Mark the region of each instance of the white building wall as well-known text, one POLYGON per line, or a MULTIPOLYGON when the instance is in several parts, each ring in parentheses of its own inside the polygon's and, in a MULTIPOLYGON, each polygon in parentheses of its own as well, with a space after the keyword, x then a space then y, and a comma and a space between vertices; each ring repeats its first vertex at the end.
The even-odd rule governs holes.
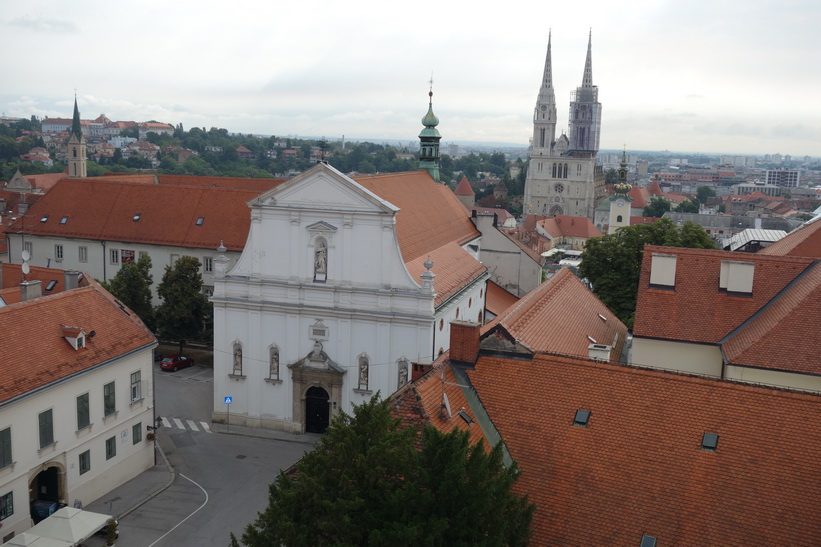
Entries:
POLYGON ((152 370, 153 354, 151 347, 109 364, 86 371, 74 377, 60 381, 0 406, 0 430, 11 427, 12 457, 14 463, 0 470, 0 496, 13 491, 14 514, 3 521, 3 535, 23 532, 31 527, 29 504, 29 485, 39 472, 49 467, 59 467, 64 487, 62 503, 72 506, 76 499, 86 505, 154 465, 154 443, 146 438, 146 425, 153 425, 154 415, 152 370), (52 409, 54 444, 43 449, 39 448, 38 414, 52 409), (91 425, 78 432, 76 397, 88 392, 91 425), (103 418, 103 385, 115 381, 116 413, 103 418), (140 370, 142 398, 132 403, 130 375, 140 370), (89 472, 79 475, 79 454, 90 449, 91 465, 89 472), (107 461, 105 440, 116 437, 116 455, 107 461), (140 424, 142 440, 133 444, 132 427, 140 424))

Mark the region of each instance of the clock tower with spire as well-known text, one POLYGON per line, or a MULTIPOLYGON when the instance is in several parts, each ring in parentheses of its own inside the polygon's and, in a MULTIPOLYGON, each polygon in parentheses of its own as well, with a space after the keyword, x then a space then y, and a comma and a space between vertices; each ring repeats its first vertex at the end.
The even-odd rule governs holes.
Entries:
POLYGON ((631 203, 633 200, 629 195, 632 187, 627 181, 627 169, 626 148, 625 148, 618 172, 619 180, 614 186, 614 192, 610 198, 610 208, 608 228, 608 234, 615 233, 620 227, 630 226, 631 203))
POLYGON ((420 141, 419 164, 420 169, 425 169, 435 181, 440 182, 440 144, 441 136, 439 132, 436 128, 439 123, 439 119, 434 114, 432 108, 432 79, 429 94, 429 108, 427 113, 422 119, 422 123, 424 128, 419 135, 420 141))
POLYGON ((81 124, 76 95, 75 96, 73 119, 71 127, 71 133, 67 145, 68 176, 72 178, 83 178, 87 177, 87 171, 86 144, 82 134, 81 124))

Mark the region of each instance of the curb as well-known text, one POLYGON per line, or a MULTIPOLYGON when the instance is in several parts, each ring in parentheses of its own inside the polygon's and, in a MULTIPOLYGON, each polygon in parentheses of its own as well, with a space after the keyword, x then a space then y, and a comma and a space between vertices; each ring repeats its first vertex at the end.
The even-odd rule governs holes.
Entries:
POLYGON ((139 501, 119 515, 118 518, 123 518, 143 505, 170 487, 176 479, 177 473, 168 460, 161 447, 157 438, 154 439, 155 449, 159 453, 170 476, 168 481, 143 499, 139 501))

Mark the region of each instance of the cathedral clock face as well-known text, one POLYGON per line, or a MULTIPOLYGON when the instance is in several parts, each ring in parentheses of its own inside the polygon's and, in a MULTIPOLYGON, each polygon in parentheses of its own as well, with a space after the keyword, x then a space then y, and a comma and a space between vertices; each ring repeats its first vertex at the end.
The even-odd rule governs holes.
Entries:
POLYGON ((562 193, 564 189, 564 188, 563 184, 559 183, 557 183, 556 185, 555 183, 554 189, 556 193, 562 193))
POLYGON ((545 111, 547 109, 546 105, 542 105, 541 108, 542 111, 545 111))
POLYGON ((617 204, 619 207, 623 207, 625 202, 624 201, 624 200, 619 199, 618 201, 617 199, 617 204))

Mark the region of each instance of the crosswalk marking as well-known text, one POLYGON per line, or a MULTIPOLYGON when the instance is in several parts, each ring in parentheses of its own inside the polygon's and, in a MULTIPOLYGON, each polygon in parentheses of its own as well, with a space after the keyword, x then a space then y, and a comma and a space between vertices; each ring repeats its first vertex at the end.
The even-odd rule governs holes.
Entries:
POLYGON ((210 433, 211 433, 210 426, 205 422, 200 422, 200 424, 205 432, 210 433))
POLYGON ((181 420, 176 418, 173 418, 173 420, 176 426, 181 429, 185 429, 185 428, 181 420))
POLYGON ((209 423, 201 421, 200 422, 190 419, 182 419, 161 417, 163 427, 180 429, 184 430, 189 429, 196 432, 202 431, 206 433, 212 433, 209 423))
POLYGON ((194 431, 200 431, 193 420, 186 420, 186 421, 190 428, 194 431))
POLYGON ((168 427, 169 428, 171 427, 171 423, 170 422, 167 418, 163 417, 162 419, 162 423, 164 427, 168 427))

